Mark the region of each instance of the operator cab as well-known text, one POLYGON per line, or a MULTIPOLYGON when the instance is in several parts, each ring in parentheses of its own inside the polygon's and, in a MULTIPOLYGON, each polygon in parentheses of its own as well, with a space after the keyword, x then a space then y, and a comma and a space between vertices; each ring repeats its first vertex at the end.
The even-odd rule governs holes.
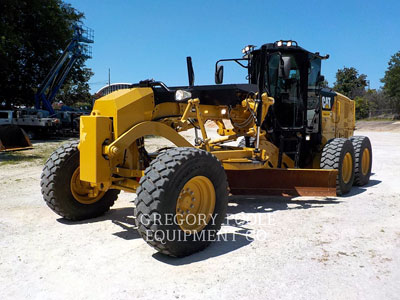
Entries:
MULTIPOLYGON (((320 56, 318 53, 312 53, 298 46, 295 41, 280 41, 273 43, 265 44, 265 60, 266 64, 265 69, 265 90, 275 99, 275 103, 272 109, 270 117, 273 127, 278 130, 283 129, 285 130, 306 128, 306 132, 314 132, 318 131, 319 101, 319 94, 321 83, 324 79, 321 75, 321 59, 328 58, 320 56)), ((254 50, 248 54, 250 59, 249 76, 250 83, 257 83, 259 78, 261 57, 261 50, 254 50)))
MULTIPOLYGON (((273 43, 268 43, 257 49, 252 45, 246 46, 242 51, 244 55, 242 58, 230 59, 222 59, 217 61, 215 69, 215 83, 221 88, 226 85, 221 85, 223 78, 223 65, 218 65, 223 62, 232 61, 247 69, 247 77, 249 85, 253 88, 257 86, 257 92, 266 92, 275 99, 275 103, 271 108, 264 124, 264 128, 275 132, 271 135, 279 136, 283 132, 300 133, 302 136, 320 133, 320 99, 321 83, 325 80, 321 73, 321 60, 330 57, 307 51, 301 47, 294 41, 281 41, 273 43)), ((278 136, 274 139, 277 143, 278 136)))
POLYGON ((252 45, 246 46, 242 51, 244 55, 242 59, 227 59, 219 60, 216 64, 215 78, 217 84, 222 83, 223 68, 217 64, 224 61, 233 61, 240 65, 248 70, 248 84, 257 85, 259 94, 265 92, 274 98, 275 102, 271 107, 261 127, 268 132, 268 137, 275 145, 279 146, 279 156, 278 167, 280 167, 282 153, 286 153, 295 160, 295 166, 298 167, 300 160, 304 165, 311 162, 304 156, 312 157, 308 154, 319 145, 322 137, 321 130, 321 94, 327 92, 321 89, 324 78, 321 74, 321 60, 329 58, 329 55, 322 56, 318 53, 312 53, 298 46, 297 41, 280 41, 273 43, 268 43, 257 49, 252 45), (240 62, 246 60, 247 64, 240 62))
POLYGON ((279 41, 263 45, 260 49, 246 52, 249 61, 249 83, 257 84, 264 87, 265 91, 275 99, 275 104, 271 107, 262 127, 267 130, 270 138, 280 149, 278 167, 280 167, 282 153, 286 153, 294 159, 296 167, 301 166, 299 162, 303 162, 303 166, 308 163, 310 158, 309 153, 320 144, 321 136, 321 114, 320 101, 321 83, 325 80, 321 73, 321 60, 330 57, 310 52, 298 46, 296 41, 279 41), (265 72, 264 76, 260 76, 263 69, 265 72), (264 83, 259 83, 261 77, 264 83), (265 62, 265 66, 261 65, 265 62))

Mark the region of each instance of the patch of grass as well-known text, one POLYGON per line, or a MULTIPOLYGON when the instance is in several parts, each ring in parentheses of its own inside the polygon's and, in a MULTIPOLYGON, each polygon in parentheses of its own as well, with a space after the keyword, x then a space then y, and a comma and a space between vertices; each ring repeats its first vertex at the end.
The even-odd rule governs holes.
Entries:
POLYGON ((16 153, 8 152, 10 153, 5 153, 0 155, 0 166, 5 165, 15 165, 20 163, 21 162, 29 161, 33 161, 38 159, 42 157, 35 155, 27 155, 20 153, 16 153))
POLYGON ((66 141, 54 142, 51 141, 46 143, 41 143, 35 144, 33 149, 21 151, 10 152, 6 152, 0 153, 0 166, 7 165, 16 165, 24 162, 28 162, 30 164, 43 165, 51 154, 53 152, 62 144, 66 141))
POLYGON ((40 156, 41 157, 40 164, 45 164, 47 160, 51 155, 62 143, 55 143, 57 144, 46 145, 43 147, 41 147, 41 151, 40 156))

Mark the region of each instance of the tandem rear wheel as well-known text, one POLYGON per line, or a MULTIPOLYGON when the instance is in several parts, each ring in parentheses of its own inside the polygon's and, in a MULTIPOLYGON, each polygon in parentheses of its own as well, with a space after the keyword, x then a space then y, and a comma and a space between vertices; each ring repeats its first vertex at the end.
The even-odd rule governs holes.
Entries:
POLYGON ((354 136, 349 139, 343 138, 335 138, 331 140, 324 146, 321 157, 320 168, 323 169, 337 169, 338 173, 336 182, 337 188, 337 195, 343 195, 349 192, 354 184, 359 186, 367 184, 371 175, 372 161, 372 151, 371 144, 368 137, 360 136, 354 136))
POLYGON ((354 136, 350 139, 352 142, 354 147, 355 153, 355 173, 354 184, 360 186, 366 185, 369 181, 371 173, 372 165, 372 149, 370 141, 368 137, 364 136, 354 136))

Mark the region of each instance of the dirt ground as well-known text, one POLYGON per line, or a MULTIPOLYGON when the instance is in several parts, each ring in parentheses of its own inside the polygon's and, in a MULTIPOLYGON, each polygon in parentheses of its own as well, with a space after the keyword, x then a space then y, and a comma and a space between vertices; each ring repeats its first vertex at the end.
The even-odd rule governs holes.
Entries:
POLYGON ((400 121, 388 121, 390 120, 382 121, 373 120, 369 121, 358 121, 356 125, 356 129, 360 131, 369 131, 388 132, 400 132, 400 121))
MULTIPOLYGON (((354 187, 346 197, 301 197, 293 198, 271 197, 231 197, 226 225, 222 228, 226 240, 222 239, 201 252, 182 259, 174 259, 158 254, 140 238, 135 228, 132 207, 135 194, 122 193, 112 210, 102 217, 81 222, 68 222, 53 213, 42 200, 39 183, 43 163, 48 154, 62 142, 36 143, 36 149, 9 155, 0 154, 0 299, 172 299, 238 299, 399 299, 400 289, 400 131, 385 132, 367 129, 363 124, 356 134, 369 136, 373 146, 373 174, 367 187, 354 187)), ((156 139, 149 139, 154 145, 160 142, 156 139)))

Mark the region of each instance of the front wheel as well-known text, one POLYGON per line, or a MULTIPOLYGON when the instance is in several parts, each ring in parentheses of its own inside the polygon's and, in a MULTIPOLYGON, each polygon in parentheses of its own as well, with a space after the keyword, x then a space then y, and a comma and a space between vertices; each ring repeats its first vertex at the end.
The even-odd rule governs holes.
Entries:
POLYGON ((104 192, 90 186, 89 182, 81 181, 80 177, 78 141, 63 145, 50 156, 45 165, 41 177, 41 189, 43 197, 46 203, 54 212, 63 217, 70 220, 80 220, 97 217, 108 211, 118 197, 119 190, 109 190, 104 192))
POLYGON ((163 152, 153 160, 140 181, 140 186, 137 191, 135 215, 139 232, 145 241, 161 253, 171 256, 180 257, 189 255, 205 248, 215 239, 223 221, 225 219, 228 199, 228 186, 225 171, 217 158, 208 152, 194 148, 173 148, 163 152))

